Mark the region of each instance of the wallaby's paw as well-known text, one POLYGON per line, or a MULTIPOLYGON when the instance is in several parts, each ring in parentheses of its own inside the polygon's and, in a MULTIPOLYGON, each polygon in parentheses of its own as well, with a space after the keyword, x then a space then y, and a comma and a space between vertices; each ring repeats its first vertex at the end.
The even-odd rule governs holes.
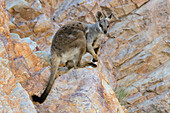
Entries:
POLYGON ((94 59, 91 61, 96 62, 99 60, 94 59))

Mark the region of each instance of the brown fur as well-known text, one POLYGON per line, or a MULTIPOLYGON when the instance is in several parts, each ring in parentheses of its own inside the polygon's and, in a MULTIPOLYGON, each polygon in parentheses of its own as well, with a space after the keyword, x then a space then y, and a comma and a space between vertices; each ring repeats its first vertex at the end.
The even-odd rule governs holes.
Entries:
POLYGON ((91 65, 95 67, 95 64, 91 63, 92 62, 85 64, 80 64, 81 62, 82 56, 87 52, 89 52, 93 57, 96 61, 98 58, 97 53, 95 53, 95 50, 99 48, 103 41, 103 34, 107 34, 108 22, 106 18, 102 19, 102 17, 103 17, 101 12, 97 12, 96 17, 98 21, 96 24, 87 24, 80 22, 73 22, 65 25, 58 30, 55 35, 52 42, 51 49, 51 57, 52 55, 51 62, 51 77, 50 75, 49 81, 46 88, 42 94, 41 97, 34 95, 32 97, 35 102, 43 103, 48 95, 52 87, 55 80, 59 64, 62 63, 66 63, 66 65, 69 69, 73 67, 75 68, 87 66, 85 65, 91 65))
POLYGON ((41 96, 42 97, 39 97, 35 95, 32 96, 33 100, 33 101, 41 103, 43 103, 50 91, 55 80, 57 72, 58 67, 60 63, 67 63, 67 66, 70 68, 74 67, 75 68, 81 67, 80 63, 81 61, 82 56, 85 54, 86 50, 86 42, 85 33, 85 29, 82 23, 78 22, 73 22, 62 27, 57 31, 53 39, 51 47, 51 57, 52 55, 51 64, 51 75, 49 79, 49 81, 45 90, 41 96), (71 56, 70 54, 71 52, 71 56))

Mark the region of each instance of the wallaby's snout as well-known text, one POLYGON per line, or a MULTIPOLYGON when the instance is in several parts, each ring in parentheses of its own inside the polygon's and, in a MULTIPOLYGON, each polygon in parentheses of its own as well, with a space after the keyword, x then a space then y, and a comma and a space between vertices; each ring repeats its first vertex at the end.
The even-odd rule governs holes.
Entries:
POLYGON ((107 30, 104 30, 104 34, 108 33, 107 32, 107 30))

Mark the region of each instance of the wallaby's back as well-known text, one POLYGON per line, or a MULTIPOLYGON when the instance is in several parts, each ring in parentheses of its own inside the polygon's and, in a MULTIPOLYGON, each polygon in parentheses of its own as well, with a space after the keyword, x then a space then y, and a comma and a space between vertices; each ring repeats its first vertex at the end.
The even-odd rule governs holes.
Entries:
MULTIPOLYGON (((51 51, 57 51, 55 50, 62 52, 62 53, 72 48, 73 46, 73 49, 76 45, 75 46, 73 42, 77 40, 83 39, 84 38, 85 34, 85 29, 84 25, 80 22, 73 22, 68 24, 67 24, 60 28, 56 33, 53 39, 52 44, 51 51), (84 36, 80 36, 83 35, 84 35, 84 36)), ((87 41, 85 40, 84 40, 85 42, 87 41)))
POLYGON ((62 27, 58 30, 53 38, 52 44, 51 47, 51 57, 52 55, 51 62, 51 74, 46 88, 39 98, 37 95, 32 95, 33 101, 41 103, 43 103, 48 95, 50 91, 55 80, 59 64, 61 63, 65 63, 69 64, 68 67, 73 67, 75 68, 80 67, 80 64, 82 56, 85 54, 86 50, 86 44, 85 29, 83 24, 79 22, 72 22, 74 23, 67 24, 62 27))

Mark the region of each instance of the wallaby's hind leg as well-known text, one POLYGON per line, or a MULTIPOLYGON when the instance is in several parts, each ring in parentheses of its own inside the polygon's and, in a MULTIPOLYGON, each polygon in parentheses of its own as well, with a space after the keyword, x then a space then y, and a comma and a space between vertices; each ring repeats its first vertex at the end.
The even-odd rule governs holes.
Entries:
POLYGON ((66 66, 69 70, 70 69, 74 67, 74 61, 72 60, 70 60, 66 62, 66 66))
POLYGON ((86 38, 84 32, 83 32, 80 30, 75 30, 72 35, 75 35, 73 36, 78 37, 77 40, 76 40, 72 43, 71 44, 72 47, 77 48, 78 48, 78 51, 75 55, 73 60, 74 62, 74 68, 78 68, 81 67, 81 60, 83 55, 85 54, 86 50, 86 38))
POLYGON ((58 67, 60 63, 61 58, 57 56, 57 54, 56 53, 52 53, 51 66, 51 74, 49 80, 49 81, 46 88, 42 94, 41 97, 39 97, 35 95, 32 96, 33 100, 33 101, 41 103, 43 103, 48 95, 54 83, 56 76, 58 68, 58 67))
POLYGON ((82 57, 85 53, 86 52, 86 48, 82 48, 81 47, 80 52, 76 57, 75 55, 75 61, 74 68, 82 67, 81 62, 82 57))

